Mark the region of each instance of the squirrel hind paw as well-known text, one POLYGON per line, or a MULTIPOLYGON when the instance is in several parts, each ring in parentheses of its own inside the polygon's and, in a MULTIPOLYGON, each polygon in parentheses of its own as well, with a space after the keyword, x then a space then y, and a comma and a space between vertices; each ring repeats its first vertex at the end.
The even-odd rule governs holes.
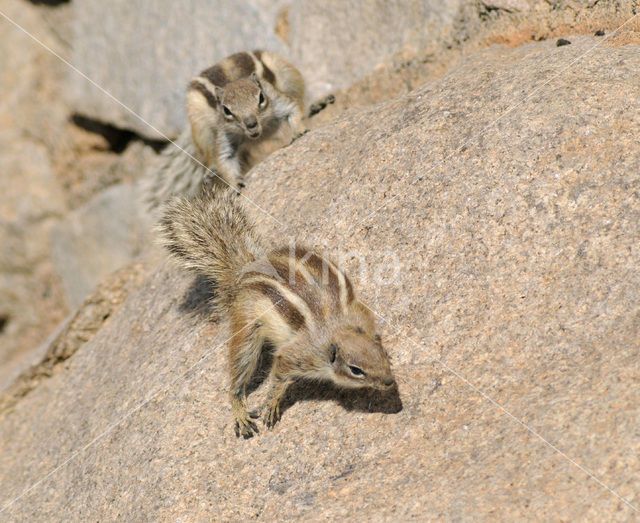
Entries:
POLYGON ((254 420, 258 418, 257 417, 255 411, 251 412, 246 412, 242 414, 237 414, 235 421, 235 433, 237 437, 243 437, 244 439, 248 439, 259 433, 258 427, 254 420))
POLYGON ((280 419, 281 415, 279 401, 274 403, 270 403, 264 407, 265 413, 263 417, 263 421, 267 428, 272 429, 280 419))

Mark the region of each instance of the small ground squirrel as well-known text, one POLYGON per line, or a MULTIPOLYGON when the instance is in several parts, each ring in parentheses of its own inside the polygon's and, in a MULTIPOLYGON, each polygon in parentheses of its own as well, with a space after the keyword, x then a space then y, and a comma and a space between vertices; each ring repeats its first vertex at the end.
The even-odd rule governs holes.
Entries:
POLYGON ((243 186, 243 174, 274 151, 306 132, 303 116, 304 81, 299 71, 289 62, 273 52, 255 50, 233 54, 191 79, 187 90, 186 105, 190 125, 173 144, 169 144, 146 178, 146 203, 152 211, 160 207, 173 195, 195 195, 202 186, 214 184, 225 189, 228 185, 240 190, 243 186))
POLYGON ((201 73, 190 82, 187 94, 187 109, 194 143, 200 152, 207 167, 214 169, 232 186, 241 186, 242 176, 256 159, 251 156, 259 143, 272 138, 280 131, 282 124, 286 122, 290 128, 294 139, 305 132, 303 102, 305 86, 302 76, 294 66, 282 57, 272 52, 257 51, 237 53, 226 58, 201 73))
POLYGON ((329 260, 308 249, 283 247, 268 252, 261 245, 262 241, 233 190, 220 193, 205 191, 191 199, 177 197, 169 203, 159 225, 162 242, 169 252, 185 268, 206 276, 214 283, 216 291, 215 306, 230 321, 233 337, 229 346, 230 396, 237 435, 249 438, 257 431, 256 420, 260 413, 248 413, 246 389, 256 371, 264 346, 273 347, 273 363, 270 373, 271 387, 261 413, 265 424, 271 428, 280 417, 280 403, 289 385, 298 379, 327 380, 339 386, 349 388, 370 387, 386 391, 395 385, 387 354, 377 333, 373 315, 356 297, 351 283, 347 276, 329 260))

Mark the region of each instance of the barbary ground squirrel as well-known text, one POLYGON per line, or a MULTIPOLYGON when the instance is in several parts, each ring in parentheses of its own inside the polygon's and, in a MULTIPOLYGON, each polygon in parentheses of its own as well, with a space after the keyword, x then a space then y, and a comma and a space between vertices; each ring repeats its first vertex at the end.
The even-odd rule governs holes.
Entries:
POLYGON ((390 390, 395 384, 388 356, 377 333, 373 314, 356 297, 350 280, 335 264, 313 251, 300 247, 283 247, 268 251, 263 248, 261 239, 241 202, 231 189, 223 193, 206 190, 194 198, 175 197, 167 206, 158 228, 162 242, 171 255, 184 267, 208 278, 216 288, 215 306, 219 312, 230 320, 233 337, 229 345, 230 397, 237 435, 248 438, 258 431, 255 421, 261 413, 248 411, 246 390, 258 366, 263 348, 273 348, 273 362, 270 372, 271 387, 262 410, 262 418, 269 428, 280 418, 280 404, 289 385, 298 379, 325 380, 346 388, 370 387, 381 390, 390 390))
POLYGON ((273 151, 305 133, 303 102, 305 87, 302 75, 290 62, 273 52, 255 50, 251 52, 241 52, 229 56, 192 79, 187 90, 186 105, 190 126, 178 139, 175 146, 171 144, 163 155, 161 165, 152 173, 153 179, 148 181, 147 199, 150 209, 158 207, 175 194, 196 194, 202 184, 210 183, 239 189, 243 187, 243 174, 273 151))

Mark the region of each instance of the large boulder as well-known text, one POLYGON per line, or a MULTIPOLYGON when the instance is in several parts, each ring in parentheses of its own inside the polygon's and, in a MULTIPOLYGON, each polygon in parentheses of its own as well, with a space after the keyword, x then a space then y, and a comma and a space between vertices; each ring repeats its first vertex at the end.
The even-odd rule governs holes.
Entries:
MULTIPOLYGON (((43 341, 67 313, 64 298, 48 255, 50 233, 56 222, 68 209, 65 193, 50 156, 50 149, 59 143, 59 127, 67 116, 65 105, 60 102, 59 85, 66 71, 62 63, 14 25, 2 18, 0 27, 0 157, 0 388, 15 377, 30 349, 43 341)), ((38 35, 40 41, 62 53, 57 38, 45 28, 37 8, 28 4, 0 0, 0 12, 29 33, 38 35)))
POLYGON ((313 387, 295 389, 291 405, 276 428, 248 441, 234 438, 226 392, 225 346, 229 334, 207 308, 208 287, 168 266, 154 267, 97 333, 50 376, 0 415, 0 484, 2 516, 12 520, 81 519, 179 520, 312 519, 630 519, 640 504, 639 440, 640 282, 640 191, 638 45, 612 46, 590 37, 570 36, 571 45, 557 47, 553 41, 530 44, 514 50, 496 46, 468 59, 447 75, 400 98, 362 110, 307 135, 252 170, 246 195, 280 223, 260 213, 269 240, 285 244, 292 237, 326 250, 349 267, 364 300, 381 315, 383 337, 393 360, 402 404, 377 397, 313 387))

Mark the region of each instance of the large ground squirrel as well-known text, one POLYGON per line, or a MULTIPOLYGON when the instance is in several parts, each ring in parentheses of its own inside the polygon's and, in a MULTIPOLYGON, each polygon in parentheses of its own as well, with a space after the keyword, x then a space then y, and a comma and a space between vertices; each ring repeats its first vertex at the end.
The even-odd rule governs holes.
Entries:
POLYGON ((357 298, 349 278, 332 262, 309 249, 284 247, 266 251, 242 204, 233 191, 213 194, 205 191, 193 198, 175 197, 168 205, 159 226, 162 241, 169 252, 185 268, 207 277, 214 283, 216 290, 215 304, 220 313, 229 318, 233 336, 229 346, 230 396, 237 435, 249 438, 257 431, 255 420, 260 414, 248 412, 246 390, 256 370, 264 347, 273 347, 273 363, 270 373, 271 387, 261 413, 265 424, 271 428, 280 417, 280 403, 289 385, 298 379, 327 380, 339 386, 349 388, 370 387, 388 391, 395 383, 388 357, 377 332, 373 315, 357 298))

